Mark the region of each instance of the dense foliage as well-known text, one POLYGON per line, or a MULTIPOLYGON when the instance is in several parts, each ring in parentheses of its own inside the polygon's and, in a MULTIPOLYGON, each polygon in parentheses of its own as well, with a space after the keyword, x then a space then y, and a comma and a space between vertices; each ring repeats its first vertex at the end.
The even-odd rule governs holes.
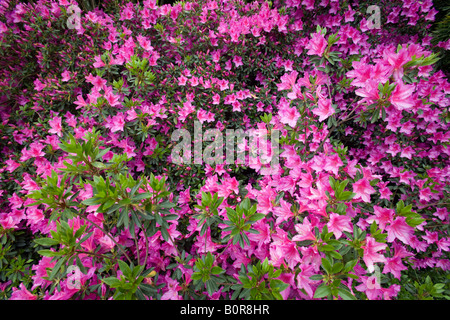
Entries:
POLYGON ((450 40, 433 36, 431 26, 437 13, 431 1, 335 1, 331 0, 241 1, 198 0, 157 5, 156 1, 104 1, 94 9, 96 1, 42 0, 34 1, 0 0, 0 269, 0 294, 3 299, 402 299, 449 299, 449 295, 450 126, 449 96, 450 85, 444 71, 435 68, 440 56, 450 47, 450 40), (240 150, 249 151, 244 161, 226 162, 220 137, 230 130, 280 132, 262 158, 259 146, 246 141, 236 144, 236 159, 240 150), (190 133, 193 159, 181 165, 173 160, 174 132, 190 133), (214 164, 193 161, 200 151, 210 151, 214 146, 214 164), (267 157, 280 160, 274 167, 265 161, 267 157))

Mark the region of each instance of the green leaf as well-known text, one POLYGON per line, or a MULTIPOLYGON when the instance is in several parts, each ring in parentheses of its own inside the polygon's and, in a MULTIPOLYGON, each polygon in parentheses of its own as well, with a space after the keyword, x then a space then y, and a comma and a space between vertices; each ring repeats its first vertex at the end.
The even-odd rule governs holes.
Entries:
POLYGON ((65 254, 60 252, 56 252, 46 249, 42 250, 39 250, 38 253, 39 254, 43 256, 49 257, 60 256, 64 255, 65 254))
POLYGON ((45 246, 50 246, 54 245, 59 244, 59 241, 55 240, 56 239, 46 238, 39 238, 41 239, 36 239, 33 241, 40 245, 45 246))
POLYGON ((61 258, 52 269, 48 279, 50 280, 50 281, 54 279, 55 275, 56 276, 64 262, 65 262, 65 258, 61 258))
POLYGON ((313 275, 309 277, 311 280, 321 280, 323 279, 323 275, 317 274, 313 275))
POLYGON ((122 282, 118 279, 114 277, 110 277, 102 279, 102 282, 106 283, 106 284, 112 288, 117 288, 121 286, 122 284, 122 282))
POLYGON ((147 192, 146 193, 142 193, 138 194, 131 199, 135 201, 136 201, 150 198, 152 194, 147 192))
POLYGON ((254 221, 258 221, 266 217, 265 216, 265 215, 261 213, 256 213, 252 215, 249 219, 249 221, 256 222, 254 221))
POLYGON ((323 268, 328 274, 331 273, 332 267, 330 263, 326 258, 322 258, 322 265, 321 265, 323 268))
POLYGON ((344 268, 344 272, 349 272, 353 270, 353 269, 356 265, 358 261, 359 260, 355 259, 350 261, 349 261, 345 264, 344 268))
POLYGON ((194 273, 193 273, 191 277, 193 281, 194 280, 200 280, 202 278, 202 274, 200 272, 196 272, 194 273))
POLYGON ((118 262, 120 270, 121 270, 125 277, 129 278, 131 276, 132 272, 130 268, 127 264, 127 263, 121 260, 118 261, 118 262))
POLYGON ((91 206, 97 205, 102 203, 103 199, 102 198, 92 197, 94 198, 87 199, 81 202, 81 203, 86 205, 91 206))
POLYGON ((325 254, 327 254, 336 259, 343 259, 342 255, 339 253, 335 251, 329 251, 325 254))
POLYGON ((213 262, 214 262, 214 258, 211 253, 212 252, 208 252, 207 256, 206 254, 205 262, 206 266, 210 266, 208 267, 212 266, 213 262))
POLYGON ((177 205, 174 203, 172 203, 168 201, 166 201, 160 204, 158 204, 158 207, 167 209, 175 207, 177 205))
POLYGON ((335 264, 334 264, 332 268, 332 273, 334 274, 339 273, 342 269, 344 265, 342 264, 344 263, 339 262, 335 264))
POLYGON ((323 283, 317 288, 314 294, 313 298, 322 298, 331 294, 331 289, 323 283))
POLYGON ((355 296, 349 291, 345 289, 339 287, 338 289, 338 293, 340 297, 344 300, 357 300, 355 296))
POLYGON ((214 266, 213 268, 212 266, 211 272, 212 274, 217 275, 225 272, 222 268, 218 266, 214 266))

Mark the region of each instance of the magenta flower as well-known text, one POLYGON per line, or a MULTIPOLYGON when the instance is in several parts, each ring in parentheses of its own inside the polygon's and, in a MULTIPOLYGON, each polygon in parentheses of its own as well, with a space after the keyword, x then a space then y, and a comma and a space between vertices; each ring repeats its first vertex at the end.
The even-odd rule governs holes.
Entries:
POLYGON ((378 251, 383 250, 388 246, 385 244, 379 243, 373 238, 369 236, 366 239, 366 244, 360 247, 364 250, 364 254, 363 259, 367 267, 369 272, 374 272, 374 263, 379 262, 386 262, 386 257, 382 254, 378 253, 378 251))
POLYGON ((342 236, 342 232, 345 231, 352 233, 353 229, 351 222, 351 217, 337 214, 335 213, 331 213, 330 215, 330 219, 327 225, 329 231, 334 233, 334 234, 337 240, 338 239, 342 236))
POLYGON ((366 178, 362 178, 354 183, 353 186, 353 192, 356 193, 355 199, 360 199, 365 202, 370 202, 370 195, 374 193, 376 193, 375 192, 374 188, 370 185, 370 183, 366 178))
POLYGON ((295 106, 293 107, 285 107, 279 110, 280 123, 288 124, 288 125, 294 128, 295 127, 300 116, 300 114, 295 106))
POLYGON ((389 100, 394 107, 401 111, 402 110, 410 109, 414 106, 414 102, 411 96, 415 89, 414 90, 414 85, 406 85, 401 82, 398 82, 390 97, 389 96, 389 100))
POLYGON ((317 280, 311 280, 310 277, 315 274, 314 266, 312 265, 303 265, 302 263, 301 268, 301 272, 296 276, 297 284, 298 288, 303 289, 305 290, 309 297, 310 298, 312 298, 314 294, 313 287, 315 287, 318 282, 317 280))
POLYGON ((20 289, 15 288, 11 289, 13 290, 10 300, 36 300, 37 298, 37 296, 32 294, 31 292, 27 290, 23 283, 20 283, 19 287, 20 289))
POLYGON ((321 57, 323 54, 328 44, 327 41, 321 33, 320 32, 318 33, 314 33, 311 40, 308 43, 304 49, 308 49, 307 54, 310 55, 317 55, 321 57))
POLYGON ((355 289, 366 294, 368 299, 371 300, 375 300, 381 298, 383 294, 383 291, 379 282, 378 281, 377 277, 374 275, 369 277, 363 276, 360 277, 360 278, 362 282, 361 284, 355 287, 355 289))
POLYGON ((312 113, 319 116, 319 121, 321 122, 328 118, 330 116, 334 114, 335 112, 334 108, 333 108, 331 103, 331 99, 320 99, 319 97, 318 106, 318 107, 312 110, 312 113))
POLYGON ((385 239, 389 242, 393 242, 397 238, 405 244, 410 244, 410 239, 411 237, 414 233, 414 228, 413 228, 406 223, 406 217, 399 216, 389 225, 386 228, 388 235, 387 239, 385 239))
POLYGON ((296 232, 297 230, 297 235, 295 235, 292 239, 292 241, 302 241, 309 240, 316 241, 316 237, 314 233, 314 228, 311 224, 307 216, 303 221, 303 223, 301 224, 296 224, 295 227, 296 232))
POLYGON ((51 129, 47 132, 56 134, 60 137, 62 136, 62 132, 61 117, 56 117, 51 120, 49 120, 49 124, 51 127, 51 129))

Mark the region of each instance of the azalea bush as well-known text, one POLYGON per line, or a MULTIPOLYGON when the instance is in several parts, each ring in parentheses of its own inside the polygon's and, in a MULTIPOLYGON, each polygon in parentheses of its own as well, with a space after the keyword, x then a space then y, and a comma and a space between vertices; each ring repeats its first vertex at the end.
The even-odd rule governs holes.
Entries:
POLYGON ((450 41, 433 38, 430 27, 437 13, 431 1, 270 1, 187 1, 172 3, 118 1, 88 2, 42 0, 32 4, 13 0, 0 2, 0 126, 2 154, 0 172, 0 293, 3 299, 53 300, 58 299, 141 299, 146 300, 189 299, 449 299, 449 281, 450 139, 449 82, 444 72, 435 67, 450 41), (267 145, 258 140, 242 139, 228 155, 230 141, 223 139, 230 130, 263 133, 272 137, 267 145), (179 133, 188 138, 181 159, 179 133))

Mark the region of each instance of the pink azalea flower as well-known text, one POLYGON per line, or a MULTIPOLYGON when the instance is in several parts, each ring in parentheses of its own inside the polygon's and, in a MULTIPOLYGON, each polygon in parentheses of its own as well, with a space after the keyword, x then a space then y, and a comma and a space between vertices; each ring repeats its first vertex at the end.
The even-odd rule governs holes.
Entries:
POLYGON ((287 90, 291 89, 295 84, 298 73, 297 71, 293 71, 290 73, 285 73, 280 79, 282 82, 279 84, 277 84, 278 90, 278 91, 287 90))
POLYGON ((320 32, 318 33, 314 33, 311 40, 308 43, 304 49, 308 49, 307 54, 310 55, 317 55, 321 57, 323 54, 328 44, 327 41, 321 33, 320 32))
POLYGON ((385 239, 389 242, 393 242, 396 239, 398 239, 404 243, 409 245, 411 236, 414 234, 414 228, 413 228, 406 223, 406 217, 399 216, 389 225, 386 228, 388 235, 387 239, 385 239))
POLYGON ((351 221, 351 217, 337 214, 335 213, 331 213, 330 215, 330 219, 327 225, 329 231, 334 233, 334 234, 337 240, 338 239, 342 236, 342 232, 345 231, 352 233, 353 229, 351 221))
POLYGON ((271 239, 271 230, 269 225, 262 220, 259 221, 252 225, 252 229, 253 228, 259 232, 258 234, 249 233, 248 236, 249 239, 257 243, 257 247, 260 248, 264 245, 270 243, 271 239))
POLYGON ((119 106, 120 104, 119 100, 119 96, 112 93, 113 92, 107 91, 104 96, 107 101, 110 105, 111 106, 119 106))
POLYGON ((61 80, 64 82, 66 82, 70 80, 71 73, 67 70, 66 70, 60 75, 62 76, 61 80))
POLYGON ((392 297, 396 297, 400 291, 401 287, 401 286, 397 284, 394 284, 387 288, 381 288, 382 292, 383 292, 383 296, 385 300, 391 300, 392 297))
POLYGON ((11 295, 10 300, 36 300, 37 298, 37 296, 32 294, 31 292, 27 290, 27 289, 22 282, 19 286, 20 289, 14 288, 12 288, 13 291, 11 295))
POLYGON ((407 63, 410 59, 407 49, 403 48, 397 53, 393 52, 391 52, 387 50, 384 51, 384 57, 388 62, 391 66, 393 70, 393 75, 395 80, 398 81, 402 79, 403 75, 403 65, 407 63))
POLYGON ((411 96, 414 91, 415 90, 414 85, 406 85, 401 82, 398 82, 390 97, 389 96, 389 100, 394 107, 401 111, 402 110, 410 109, 414 106, 415 102, 412 100, 411 96))
POLYGON ((273 212, 273 214, 277 217, 276 220, 276 224, 279 224, 284 221, 287 221, 289 218, 294 216, 293 212, 291 210, 291 204, 282 199, 280 199, 280 207, 274 207, 273 212))
POLYGON ((233 62, 235 65, 235 67, 238 67, 243 65, 242 58, 243 57, 238 56, 234 56, 233 58, 233 62))
POLYGON ((197 117, 199 121, 203 124, 207 119, 207 112, 205 110, 201 109, 200 108, 197 112, 197 117))
POLYGON ((10 216, 9 216, 2 219, 0 219, 0 224, 5 230, 10 229, 16 229, 18 221, 16 221, 10 216))
POLYGON ((122 113, 118 113, 116 116, 112 117, 108 123, 104 126, 111 129, 111 132, 122 131, 125 124, 125 115, 122 113))
POLYGON ((301 268, 301 272, 297 275, 296 279, 297 281, 297 285, 299 289, 304 289, 310 298, 314 297, 314 293, 313 288, 318 281, 316 280, 311 280, 310 277, 316 273, 313 265, 303 265, 302 263, 301 268))
POLYGON ((366 293, 368 299, 371 300, 376 300, 380 298, 383 294, 383 292, 380 284, 378 281, 377 277, 374 275, 369 277, 363 276, 360 277, 362 283, 354 288, 357 290, 366 293))
POLYGON ((318 104, 318 108, 312 109, 312 113, 319 116, 319 121, 321 122, 328 118, 330 116, 334 114, 335 112, 334 108, 333 108, 331 103, 331 99, 321 99, 319 98, 318 104))
POLYGON ((337 175, 340 167, 344 165, 339 155, 337 154, 333 154, 333 155, 326 158, 326 163, 324 169, 328 171, 328 172, 332 172, 333 174, 337 175))
POLYGON ((387 273, 389 272, 393 274, 395 278, 399 279, 400 280, 401 275, 401 271, 407 269, 407 267, 403 265, 402 260, 402 258, 408 257, 413 255, 413 254, 409 252, 402 246, 396 243, 394 245, 395 253, 393 257, 390 257, 386 258, 386 262, 383 271, 383 273, 387 273))
POLYGON ((374 205, 373 207, 374 209, 374 213, 375 217, 371 216, 372 217, 367 218, 367 222, 371 224, 374 220, 376 222, 381 230, 381 231, 385 231, 386 225, 392 223, 395 212, 393 209, 379 207, 379 206, 374 205))
POLYGON ((297 236, 296 234, 292 239, 292 241, 302 241, 309 240, 316 241, 316 237, 314 233, 314 228, 311 224, 307 216, 303 221, 303 223, 301 224, 296 224, 294 228, 297 232, 297 236))
POLYGON ((375 192, 374 188, 370 185, 370 183, 366 178, 362 178, 354 183, 353 186, 353 192, 356 193, 355 199, 360 199, 365 202, 370 202, 370 195, 374 193, 376 193, 375 192))
MULTIPOLYGON (((94 68, 100 68, 105 66, 104 62, 102 60, 100 55, 94 57, 95 62, 93 64, 94 68)), ((68 81, 67 79, 66 81, 68 81)))
POLYGON ((288 124, 288 125, 294 128, 295 127, 300 116, 300 114, 295 106, 291 107, 285 107, 279 110, 280 123, 288 124))
POLYGON ((11 209, 18 209, 22 206, 24 202, 23 202, 22 198, 20 198, 16 193, 12 193, 14 194, 8 199, 11 204, 11 209))
POLYGON ((55 117, 51 120, 49 120, 49 124, 51 127, 51 129, 47 132, 56 134, 60 137, 62 137, 62 132, 61 117, 55 117))
POLYGON ((386 258, 383 254, 379 254, 378 251, 383 250, 388 246, 385 244, 379 243, 373 238, 369 236, 366 239, 366 244, 360 247, 364 250, 364 254, 363 259, 367 267, 369 272, 374 272, 374 263, 379 262, 386 262, 386 258))
POLYGON ((6 160, 5 162, 7 166, 6 165, 6 170, 9 172, 13 172, 15 170, 19 167, 20 167, 20 163, 18 163, 13 160, 9 159, 10 160, 6 160))

